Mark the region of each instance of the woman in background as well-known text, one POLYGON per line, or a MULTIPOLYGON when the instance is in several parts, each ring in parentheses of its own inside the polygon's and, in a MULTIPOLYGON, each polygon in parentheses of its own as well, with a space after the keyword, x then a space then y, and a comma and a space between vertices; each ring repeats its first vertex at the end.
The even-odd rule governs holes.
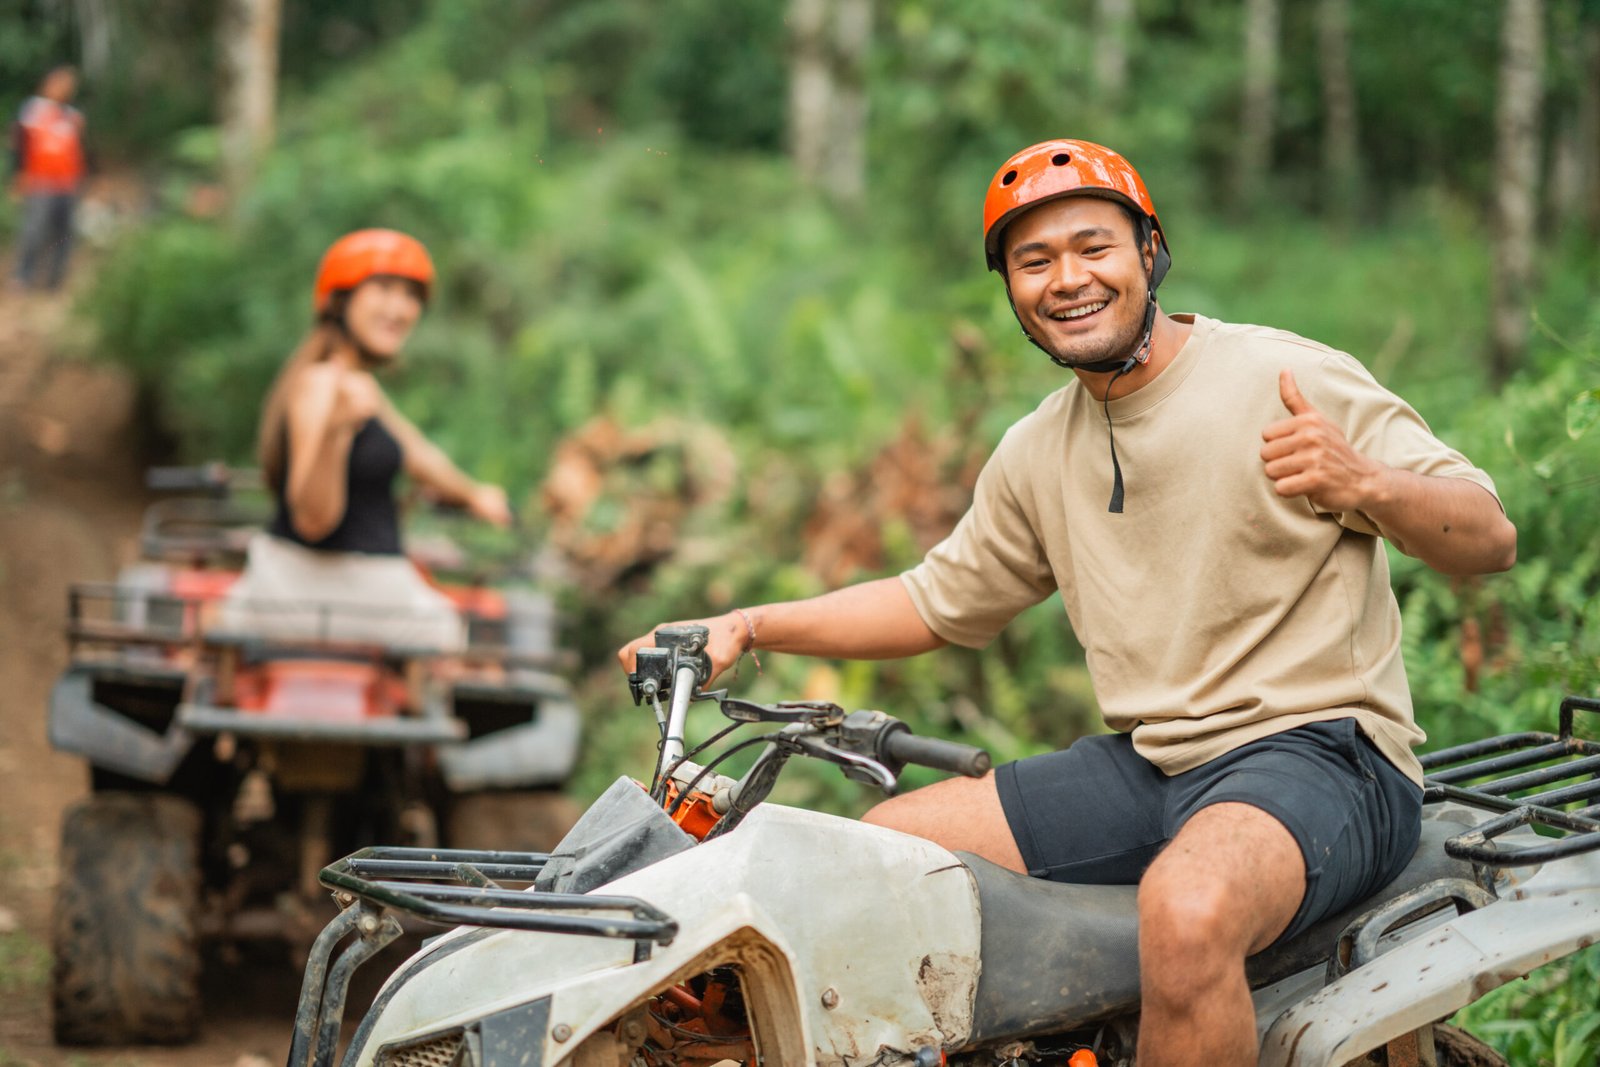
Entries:
POLYGON ((431 586, 402 554, 394 481, 401 470, 437 497, 495 525, 509 526, 510 512, 503 489, 470 479, 389 403, 373 372, 394 363, 422 313, 436 274, 423 244, 394 230, 366 229, 339 238, 322 257, 314 289, 315 325, 283 367, 264 405, 257 450, 264 480, 278 501, 271 527, 251 541, 246 569, 225 605, 223 628, 274 636, 369 641, 419 649, 454 650, 464 642, 464 628, 451 603, 431 586))

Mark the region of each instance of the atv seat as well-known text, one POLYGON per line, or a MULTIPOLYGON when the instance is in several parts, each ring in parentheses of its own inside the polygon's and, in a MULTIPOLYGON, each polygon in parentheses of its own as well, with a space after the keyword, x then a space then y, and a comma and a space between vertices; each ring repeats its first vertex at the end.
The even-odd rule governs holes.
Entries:
MULTIPOLYGON (((1061 884, 1019 874, 967 853, 956 853, 974 876, 980 902, 982 967, 975 996, 972 1041, 1054 1032, 1084 1026, 1136 1009, 1139 997, 1137 886, 1061 884)), ((1265 986, 1325 961, 1335 952, 1340 935, 1355 918, 1426 884, 1443 879, 1475 880, 1473 864, 1448 857, 1442 843, 1474 825, 1469 812, 1457 807, 1429 805, 1424 808, 1421 839, 1416 854, 1399 876, 1379 893, 1321 921, 1287 941, 1268 948, 1247 961, 1251 988, 1265 986)))

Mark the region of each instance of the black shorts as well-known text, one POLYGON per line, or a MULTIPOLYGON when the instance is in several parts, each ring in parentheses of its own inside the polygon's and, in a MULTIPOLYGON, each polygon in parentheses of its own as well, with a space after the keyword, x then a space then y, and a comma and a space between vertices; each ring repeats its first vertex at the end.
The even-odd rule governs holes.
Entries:
POLYGON ((1136 884, 1157 854, 1195 812, 1214 803, 1241 802, 1262 810, 1284 824, 1300 846, 1306 869, 1306 894, 1280 942, 1389 883, 1412 858, 1420 835, 1421 790, 1376 750, 1351 718, 1305 725, 1244 745, 1195 769, 1169 777, 1134 751, 1129 734, 1084 737, 1066 749, 1003 765, 995 772, 998 795, 1029 874, 1066 883, 1136 884))

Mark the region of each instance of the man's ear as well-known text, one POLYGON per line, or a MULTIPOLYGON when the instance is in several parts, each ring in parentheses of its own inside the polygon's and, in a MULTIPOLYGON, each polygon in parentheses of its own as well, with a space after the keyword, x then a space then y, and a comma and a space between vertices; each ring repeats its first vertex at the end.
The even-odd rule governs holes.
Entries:
POLYGON ((1141 250, 1141 256, 1146 276, 1153 272, 1160 239, 1159 232, 1152 230, 1148 239, 1141 250))

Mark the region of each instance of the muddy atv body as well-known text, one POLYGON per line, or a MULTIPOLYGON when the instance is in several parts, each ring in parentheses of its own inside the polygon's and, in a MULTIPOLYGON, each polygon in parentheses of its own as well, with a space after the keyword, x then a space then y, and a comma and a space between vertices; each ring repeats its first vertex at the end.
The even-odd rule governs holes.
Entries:
POLYGON ((535 593, 476 585, 442 586, 468 623, 468 648, 450 657, 444 674, 438 654, 367 642, 268 639, 218 629, 216 607, 238 575, 245 539, 261 518, 230 493, 157 501, 145 519, 143 560, 125 569, 116 582, 74 586, 69 603, 70 662, 51 693, 48 730, 52 747, 84 758, 90 766, 91 795, 68 812, 62 828, 62 884, 55 925, 54 1019, 58 1041, 73 1044, 182 1042, 194 1034, 198 1021, 201 943, 282 940, 301 959, 333 911, 315 880, 330 859, 372 839, 402 840, 417 846, 549 848, 577 814, 561 790, 576 761, 580 728, 549 601, 535 593))
MULTIPOLYGON (((829 759, 852 776, 892 786, 899 769, 886 744, 903 726, 875 712, 843 713, 818 704, 756 705, 709 693, 735 721, 784 724, 754 767, 736 782, 681 760, 648 789, 620 778, 552 853, 520 855, 369 848, 328 867, 321 878, 345 910, 322 934, 306 970, 289 1067, 332 1067, 349 974, 398 930, 397 916, 419 917, 448 928, 390 976, 342 1055, 343 1067, 601 1067, 788 1064, 986 1067, 1134 1067, 1139 1000, 1136 887, 1059 885, 1028 878, 906 834, 761 801, 786 755, 829 759)), ((1264 1066, 1505 1065, 1494 1050, 1445 1024, 1454 1012, 1502 984, 1600 939, 1600 745, 1574 733, 1574 712, 1600 710, 1600 703, 1573 697, 1562 703, 1559 730, 1499 736, 1427 755, 1423 839, 1405 873, 1375 896, 1248 961, 1264 1066)), ((682 721, 676 700, 664 736, 682 721)))

